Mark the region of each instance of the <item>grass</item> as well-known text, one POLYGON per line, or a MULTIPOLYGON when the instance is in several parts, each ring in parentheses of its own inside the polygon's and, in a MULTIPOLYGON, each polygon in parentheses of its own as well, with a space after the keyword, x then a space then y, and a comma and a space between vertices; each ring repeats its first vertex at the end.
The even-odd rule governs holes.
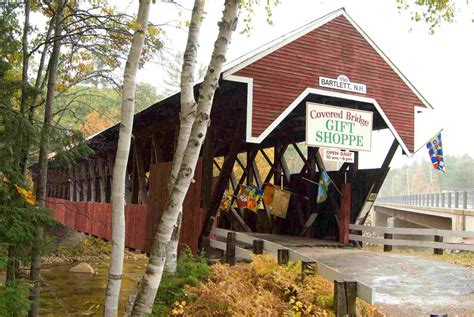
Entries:
POLYGON ((207 264, 207 260, 201 255, 193 256, 189 249, 182 252, 178 260, 176 273, 172 274, 165 272, 163 275, 154 305, 152 316, 168 316, 174 312, 179 312, 186 304, 185 298, 188 302, 190 298, 186 292, 185 287, 197 287, 211 275, 211 267, 207 264))

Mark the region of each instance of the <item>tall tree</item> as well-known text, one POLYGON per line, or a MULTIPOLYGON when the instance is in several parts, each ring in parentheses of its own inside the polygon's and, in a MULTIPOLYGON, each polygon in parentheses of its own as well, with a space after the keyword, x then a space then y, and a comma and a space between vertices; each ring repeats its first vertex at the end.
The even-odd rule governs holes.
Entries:
MULTIPOLYGON (((56 4, 56 8, 54 28, 54 41, 49 64, 49 71, 45 109, 44 114, 43 126, 41 132, 39 155, 39 171, 36 188, 36 195, 39 208, 45 208, 48 165, 48 155, 49 139, 54 102, 54 97, 56 88, 60 53, 63 19, 63 12, 65 4, 64 0, 57 0, 56 4)), ((34 284, 31 295, 32 305, 29 314, 30 317, 34 317, 38 316, 39 310, 40 280, 41 258, 41 251, 43 230, 40 226, 38 229, 36 245, 33 247, 30 274, 30 278, 34 284)))
POLYGON ((219 26, 219 32, 214 45, 214 50, 204 81, 201 86, 196 111, 196 117, 193 123, 188 141, 177 177, 171 188, 170 195, 151 248, 149 260, 146 271, 139 285, 137 296, 132 309, 132 316, 143 316, 152 312, 152 307, 161 279, 165 263, 167 248, 178 219, 186 193, 192 180, 199 156, 200 151, 205 138, 209 122, 214 94, 216 90, 228 47, 230 43, 232 34, 237 25, 240 0, 225 0, 223 16, 219 26))
POLYGON ((136 29, 130 47, 128 58, 125 67, 123 78, 121 121, 115 161, 113 172, 112 203, 112 249, 104 309, 104 316, 115 316, 117 315, 123 268, 123 264, 125 240, 125 180, 130 148, 133 124, 133 119, 135 103, 136 77, 143 48, 144 41, 147 29, 150 4, 150 0, 140 0, 136 22, 136 29))
MULTIPOLYGON (((196 117, 197 104, 194 95, 194 76, 197 60, 197 55, 200 29, 203 16, 205 0, 195 0, 190 23, 186 48, 184 54, 181 75, 181 106, 179 136, 173 159, 170 181, 169 182, 169 189, 171 189, 176 180, 183 160, 184 152, 188 143, 192 127, 196 117)), ((166 262, 166 267, 167 271, 175 273, 177 265, 177 254, 181 224, 182 212, 180 209, 177 223, 173 231, 170 242, 167 249, 166 262)))

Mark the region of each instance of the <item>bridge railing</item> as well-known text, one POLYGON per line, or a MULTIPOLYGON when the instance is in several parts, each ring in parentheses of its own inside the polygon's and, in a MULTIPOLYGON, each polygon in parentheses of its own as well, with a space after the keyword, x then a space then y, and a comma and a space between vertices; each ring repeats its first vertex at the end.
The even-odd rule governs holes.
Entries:
POLYGON ((235 264, 236 258, 248 260, 252 260, 252 254, 261 254, 265 253, 270 254, 278 259, 279 264, 285 264, 289 261, 295 262, 301 261, 303 271, 306 264, 309 266, 318 274, 329 281, 335 281, 335 286, 340 285, 340 281, 344 281, 347 283, 357 283, 356 294, 360 299, 372 304, 375 297, 375 290, 371 287, 359 281, 354 281, 354 277, 345 275, 339 271, 300 253, 292 249, 273 242, 248 235, 244 233, 236 232, 218 228, 213 228, 208 243, 205 249, 209 247, 215 249, 225 252, 226 263, 235 264))
POLYGON ((410 228, 395 228, 371 226, 359 225, 351 224, 349 227, 352 232, 349 236, 349 239, 353 241, 364 242, 374 244, 380 244, 384 245, 384 251, 391 251, 393 246, 421 247, 426 248, 433 248, 435 254, 442 254, 444 249, 454 250, 469 251, 474 252, 474 244, 460 243, 449 243, 443 242, 443 237, 474 238, 474 232, 470 231, 461 231, 434 229, 410 228), (393 235, 400 235, 423 236, 430 236, 434 241, 429 241, 402 239, 394 239, 393 235), (363 232, 383 234, 383 237, 363 236, 363 232))
POLYGON ((428 207, 452 208, 465 209, 474 209, 474 191, 449 191, 447 192, 409 195, 377 197, 376 203, 385 203, 406 205, 428 207))

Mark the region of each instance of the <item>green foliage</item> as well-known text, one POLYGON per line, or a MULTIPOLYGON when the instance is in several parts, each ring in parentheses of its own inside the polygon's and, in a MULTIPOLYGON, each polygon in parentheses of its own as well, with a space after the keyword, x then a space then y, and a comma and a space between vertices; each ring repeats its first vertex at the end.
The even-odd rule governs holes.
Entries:
POLYGON ((271 25, 273 24, 272 13, 273 8, 281 3, 281 0, 241 0, 240 3, 241 8, 244 13, 244 17, 243 20, 244 26, 241 32, 242 34, 245 33, 250 34, 253 28, 252 23, 253 25, 253 18, 255 14, 255 7, 260 5, 263 3, 266 14, 267 15, 266 19, 267 23, 271 25))
POLYGON ((411 17, 413 21, 418 22, 423 21, 429 25, 429 31, 433 34, 436 28, 444 21, 449 23, 453 22, 456 9, 454 0, 396 0, 399 11, 404 10, 411 11, 411 17))
POLYGON ((187 285, 196 287, 203 281, 207 279, 211 272, 211 268, 207 263, 205 257, 201 255, 193 256, 190 250, 186 249, 181 255, 178 260, 176 274, 173 274, 165 272, 162 278, 153 309, 153 316, 168 316, 170 309, 176 302, 186 298, 185 287, 187 285))
POLYGON ((21 280, 17 280, 6 284, 0 285, 0 316, 25 316, 30 307, 29 292, 29 285, 21 280))

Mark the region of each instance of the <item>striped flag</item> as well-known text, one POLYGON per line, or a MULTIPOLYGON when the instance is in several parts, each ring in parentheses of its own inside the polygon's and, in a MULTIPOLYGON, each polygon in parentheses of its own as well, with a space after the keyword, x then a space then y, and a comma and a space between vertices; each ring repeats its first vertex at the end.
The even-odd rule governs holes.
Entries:
POLYGON ((442 172, 445 172, 444 166, 445 164, 444 160, 442 143, 441 136, 441 130, 437 135, 432 138, 426 145, 429 152, 430 158, 434 169, 438 170, 442 172))

